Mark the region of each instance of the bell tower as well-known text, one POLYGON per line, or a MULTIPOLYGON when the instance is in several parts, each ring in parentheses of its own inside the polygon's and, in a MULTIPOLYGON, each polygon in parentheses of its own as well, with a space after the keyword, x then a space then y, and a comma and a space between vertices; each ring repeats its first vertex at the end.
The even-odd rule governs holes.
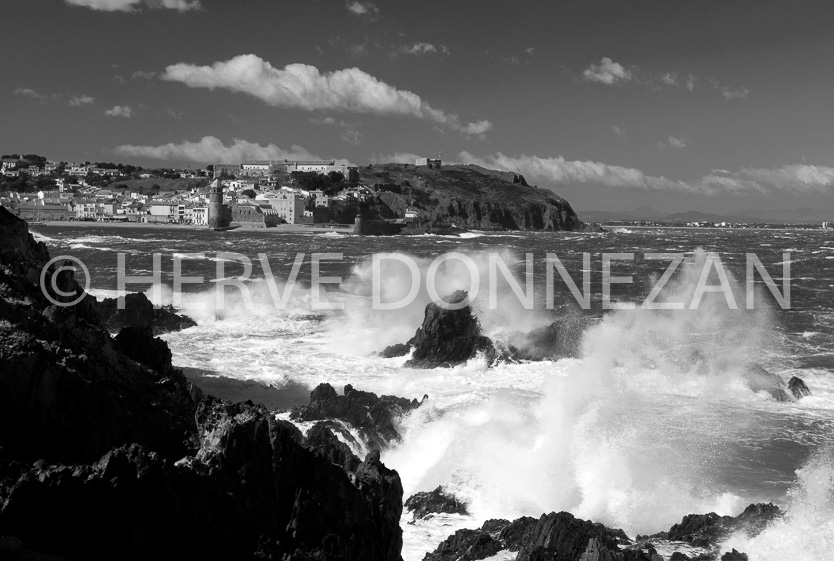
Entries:
POLYGON ((208 228, 216 230, 224 227, 222 210, 223 206, 223 190, 221 182, 217 177, 216 165, 214 166, 213 179, 209 187, 208 228))

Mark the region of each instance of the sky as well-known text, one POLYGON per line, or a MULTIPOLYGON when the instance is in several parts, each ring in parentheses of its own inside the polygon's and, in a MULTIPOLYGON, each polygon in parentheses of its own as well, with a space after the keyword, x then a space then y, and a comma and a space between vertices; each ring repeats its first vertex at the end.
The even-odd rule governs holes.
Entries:
POLYGON ((551 189, 582 210, 629 210, 648 205, 665 212, 693 210, 720 212, 783 208, 834 209, 834 32, 834 3, 829 0, 573 0, 569 1, 427 0, 420 2, 369 0, 0 0, 0 45, 4 69, 0 90, 0 152, 39 153, 53 160, 122 162, 146 166, 199 167, 244 159, 316 158, 342 160, 359 166, 442 154, 444 162, 472 163, 522 173, 529 183, 551 189))

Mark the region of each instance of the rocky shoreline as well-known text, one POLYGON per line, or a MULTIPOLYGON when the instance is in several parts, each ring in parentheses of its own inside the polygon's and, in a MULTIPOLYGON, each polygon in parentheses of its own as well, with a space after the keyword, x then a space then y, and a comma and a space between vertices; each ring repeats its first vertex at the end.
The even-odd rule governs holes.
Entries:
MULTIPOLYGON (((80 288, 69 271, 46 271, 61 291, 82 297, 79 304, 67 308, 50 302, 39 288, 40 273, 50 256, 45 245, 34 240, 23 221, 0 209, 0 557, 26 559, 146 559, 150 558, 269 559, 288 561, 401 560, 403 491, 399 475, 381 462, 379 453, 401 439, 399 420, 426 402, 364 392, 349 385, 340 392, 324 382, 311 392, 309 403, 291 409, 286 420, 263 405, 220 399, 202 390, 171 364, 171 352, 157 334, 190 326, 190 321, 171 310, 153 310, 142 296, 128 296, 128 310, 116 311, 112 302, 99 303, 80 288)), ((490 520, 477 529, 458 530, 425 556, 425 560, 477 560, 508 551, 521 561, 662 560, 652 543, 677 541, 706 550, 699 558, 676 552, 670 559, 719 559, 716 546, 730 531, 756 532, 783 514, 774 505, 752 505, 739 516, 690 515, 664 533, 630 539, 623 532, 561 512, 510 520, 490 520)), ((540 360, 576 354, 578 326, 562 322, 499 343, 482 336, 477 319, 468 307, 453 312, 430 303, 422 328, 409 343, 389 351, 390 355, 412 353, 412 365, 426 368, 462 362, 484 351, 504 360, 540 360)), ((466 505, 439 488, 404 501, 417 523, 440 512, 465 517, 466 505)), ((808 390, 797 378, 784 387, 795 399, 808 390)), ((725 554, 721 560, 744 559, 743 554, 725 554)), ((49 294, 60 303, 72 299, 53 292, 49 294)), ((466 294, 455 294, 449 300, 461 302, 466 294)))
MULTIPOLYGON (((78 286, 69 270, 57 273, 56 285, 64 292, 82 296, 80 304, 67 308, 48 301, 38 285, 41 270, 50 258, 46 246, 33 240, 24 222, 0 208, 0 541, 0 556, 55 556, 68 559, 146 559, 150 558, 388 560, 401 558, 402 536, 399 521, 402 510, 402 488, 398 474, 381 463, 378 448, 360 459, 341 449, 347 465, 337 465, 330 460, 339 442, 321 430, 305 437, 293 424, 279 420, 263 406, 225 401, 204 394, 172 366, 166 342, 153 337, 153 325, 124 325, 114 338, 103 323, 99 305, 78 286)), ((375 396, 362 393, 356 407, 374 408, 375 396)), ((375 410, 383 428, 386 416, 378 405, 375 410)))

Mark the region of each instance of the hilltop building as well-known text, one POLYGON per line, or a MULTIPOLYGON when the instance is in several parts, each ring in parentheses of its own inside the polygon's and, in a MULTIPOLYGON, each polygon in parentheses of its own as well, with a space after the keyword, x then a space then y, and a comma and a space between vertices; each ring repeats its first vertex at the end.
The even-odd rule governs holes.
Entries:
POLYGON ((428 166, 438 168, 442 167, 442 161, 440 157, 436 158, 420 158, 416 159, 415 165, 419 167, 422 166, 428 166))

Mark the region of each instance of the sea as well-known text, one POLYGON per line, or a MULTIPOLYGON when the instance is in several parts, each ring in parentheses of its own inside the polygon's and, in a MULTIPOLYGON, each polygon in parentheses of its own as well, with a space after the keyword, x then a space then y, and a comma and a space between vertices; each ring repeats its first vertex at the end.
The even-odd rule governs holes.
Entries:
MULTIPOLYGON (((33 226, 35 238, 48 244, 52 256, 72 256, 88 267, 89 292, 99 298, 119 296, 119 259, 124 261, 128 292, 146 292, 155 303, 173 305, 199 325, 165 336, 176 366, 220 380, 248 380, 286 392, 289 402, 323 382, 386 394, 428 401, 401 421, 402 440, 382 452, 383 463, 399 472, 406 496, 441 486, 467 503, 469 515, 442 515, 416 522, 403 513, 404 560, 417 561, 458 528, 477 528, 484 520, 563 511, 622 529, 631 537, 666 530, 688 513, 737 514, 753 502, 776 502, 788 513, 757 536, 733 535, 720 547, 747 552, 751 561, 820 561, 834 553, 834 231, 670 228, 616 229, 601 233, 537 232, 465 232, 460 235, 361 237, 332 232, 286 233, 247 230, 213 231, 86 226, 33 226), (409 340, 421 324, 428 302, 458 289, 468 290, 483 333, 497 341, 567 318, 581 340, 578 356, 559 360, 490 363, 482 355, 450 368, 418 369, 404 367, 408 357, 381 358, 384 347, 409 340), (748 387, 742 376, 752 362, 785 379, 801 377, 813 395, 783 403, 748 387), (573 291, 554 266, 556 257, 574 284, 573 291), (677 259, 679 266, 667 276, 667 267, 677 259), (765 284, 761 269, 774 281, 765 284)), ((674 544, 661 544, 660 553, 674 551, 674 544)), ((493 559, 512 559, 515 554, 503 553, 493 559)))

